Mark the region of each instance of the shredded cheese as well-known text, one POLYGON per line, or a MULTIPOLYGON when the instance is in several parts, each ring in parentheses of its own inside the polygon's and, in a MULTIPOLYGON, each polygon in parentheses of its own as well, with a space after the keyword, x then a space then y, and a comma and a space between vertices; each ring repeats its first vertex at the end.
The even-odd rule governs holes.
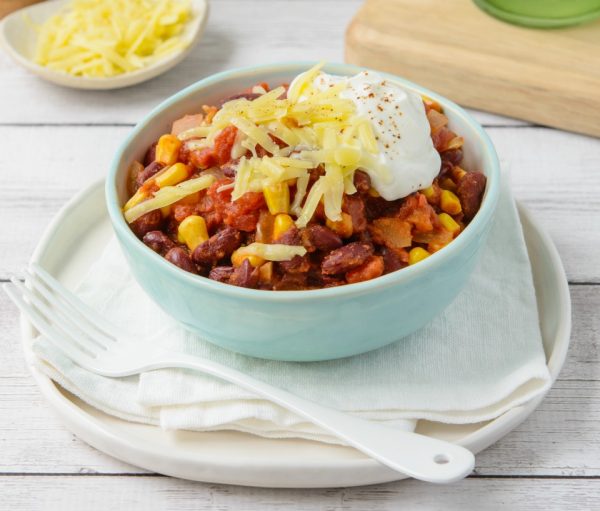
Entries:
POLYGON ((215 115, 210 124, 181 133, 179 139, 201 138, 187 142, 191 148, 212 146, 217 135, 226 127, 232 125, 238 128, 235 153, 240 156, 231 200, 236 200, 248 192, 259 192, 265 187, 296 180, 296 192, 289 211, 296 216, 296 225, 303 228, 310 221, 320 201, 324 201, 325 215, 333 221, 340 220, 343 194, 356 192, 353 181, 355 171, 361 169, 385 181, 391 178, 389 169, 378 161, 379 149, 369 120, 358 115, 353 101, 339 97, 346 85, 341 82, 321 91, 312 84, 322 65, 318 65, 299 76, 285 95, 285 89, 280 87, 268 92, 255 88, 260 96, 252 100, 240 98, 226 102, 215 115), (319 168, 324 169, 324 174, 311 188, 307 195, 310 169, 319 168), (259 157, 258 146, 271 155, 259 157), (244 150, 250 151, 250 156, 243 155, 244 150))
POLYGON ((206 173, 199 177, 188 180, 174 186, 167 186, 157 191, 154 196, 135 205, 125 211, 124 215, 127 222, 131 223, 147 213, 170 205, 187 196, 207 188, 211 186, 216 180, 215 176, 211 174, 206 173))
POLYGON ((297 255, 301 256, 305 255, 307 251, 305 247, 301 246, 278 244, 266 244, 255 242, 237 250, 238 255, 243 257, 252 256, 257 256, 265 260, 272 261, 287 261, 292 259, 297 255))
POLYGON ((183 36, 184 26, 191 18, 190 0, 72 0, 70 3, 40 26, 35 55, 35 60, 38 64, 73 75, 89 77, 108 77, 137 70, 152 64, 169 53, 185 48, 190 42, 183 36))

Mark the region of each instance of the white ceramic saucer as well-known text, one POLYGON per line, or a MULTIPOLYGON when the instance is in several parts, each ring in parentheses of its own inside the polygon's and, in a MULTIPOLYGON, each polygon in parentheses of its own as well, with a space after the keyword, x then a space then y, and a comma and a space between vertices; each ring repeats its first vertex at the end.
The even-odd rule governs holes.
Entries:
POLYGON ((138 70, 106 78, 92 78, 77 76, 59 72, 37 64, 32 60, 37 36, 30 22, 41 24, 57 12, 69 0, 57 0, 38 3, 12 13, 0 22, 0 42, 10 56, 18 63, 44 79, 62 86, 81 89, 115 89, 129 86, 140 83, 160 75, 175 66, 187 56, 202 36, 208 16, 208 0, 192 0, 192 10, 193 18, 185 25, 183 37, 189 39, 190 43, 184 49, 170 53, 153 64, 138 70))
MULTIPOLYGON (((401 475, 364 456, 353 449, 303 440, 285 440, 265 439, 237 432, 166 432, 157 427, 128 422, 107 415, 87 405, 55 385, 50 379, 36 371, 32 364, 31 341, 37 333, 26 320, 22 319, 23 344, 28 364, 43 394, 70 430, 89 444, 125 462, 168 475, 199 481, 269 487, 337 487, 380 483, 400 479, 401 475)), ((74 287, 104 248, 113 233, 105 209, 102 183, 98 183, 79 194, 64 207, 47 229, 32 258, 70 287, 74 287)), ((570 299, 566 277, 554 245, 525 209, 518 207, 532 266, 545 352, 552 380, 556 378, 564 362, 570 338, 570 299)), ((543 396, 523 406, 516 407, 493 421, 470 425, 450 425, 420 421, 416 430, 425 434, 454 441, 476 452, 483 450, 511 431, 537 407, 543 396)))

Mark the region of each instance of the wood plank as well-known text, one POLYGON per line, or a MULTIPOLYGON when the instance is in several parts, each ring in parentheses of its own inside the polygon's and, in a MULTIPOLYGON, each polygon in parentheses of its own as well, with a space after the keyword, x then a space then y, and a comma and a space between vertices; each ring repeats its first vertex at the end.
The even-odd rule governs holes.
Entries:
POLYGON ((492 112, 505 114, 529 121, 596 136, 600 136, 597 112, 600 108, 600 23, 596 22, 553 30, 533 30, 503 22, 485 13, 470 0, 447 2, 440 0, 423 0, 417 3, 410 0, 367 0, 354 18, 346 33, 346 57, 349 62, 377 67, 393 73, 403 73, 412 80, 432 88, 462 104, 492 112))
MULTIPOLYGON (((600 316, 596 313, 600 308, 600 286, 572 286, 574 331, 568 358, 559 380, 546 398, 529 419, 492 447, 477 456, 477 473, 483 475, 560 476, 587 476, 600 477, 600 316)), ((0 366, 0 452, 0 473, 139 473, 143 471, 120 462, 89 447, 66 430, 42 398, 23 361, 15 309, 4 294, 0 293, 0 345, 4 347, 3 362, 0 366)))
POLYGON ((600 197, 598 193, 600 189, 600 139, 593 138, 544 128, 500 129, 489 128, 488 130, 504 168, 508 172, 515 197, 523 202, 548 231, 558 249, 570 282, 599 282, 598 263, 600 259, 600 197))
POLYGON ((261 511, 288 509, 342 511, 371 511, 374 506, 381 511, 404 509, 437 510, 442 508, 448 511, 468 509, 487 511, 500 509, 542 511, 573 509, 584 511, 595 509, 600 492, 600 480, 481 479, 471 478, 449 486, 434 486, 415 481, 406 481, 382 485, 355 488, 312 490, 262 489, 202 484, 161 477, 14 477, 0 477, 0 492, 6 509, 39 510, 42 502, 44 511, 61 511, 65 509, 85 509, 89 511, 104 511, 108 509, 120 509, 154 511, 167 509, 188 510, 228 510, 261 511))
POLYGON ((78 127, 0 127, 0 135, 5 137, 3 144, 4 155, 0 156, 0 176, 18 175, 18 179, 7 179, 0 191, 0 216, 3 220, 0 224, 0 277, 5 279, 21 269, 28 259, 50 220, 58 211, 77 191, 106 176, 111 160, 119 145, 131 128, 121 127, 84 128, 78 127), (30 150, 33 143, 35 150, 30 150))
MULTIPOLYGON (((75 192, 91 182, 104 176, 114 153, 131 128, 102 126, 83 128, 75 126, 15 127, 0 127, 0 138, 3 142, 3 153, 0 157, 0 175, 18 175, 19 179, 8 179, 0 189, 0 218, 10 218, 8 222, 0 222, 0 279, 6 279, 24 265, 50 219, 75 192), (35 151, 30 150, 35 143, 35 151)), ((600 255, 600 196, 596 192, 600 187, 600 140, 543 128, 526 127, 522 128, 488 128, 504 165, 510 172, 515 195, 525 203, 551 234, 561 254, 570 280, 574 282, 600 282, 597 265, 600 255)))
MULTIPOLYGON (((143 85, 114 91, 80 91, 64 88, 42 81, 11 61, 6 54, 0 52, 0 73, 3 83, 0 98, 0 123, 135 123, 161 101, 181 89, 211 74, 231 68, 293 60, 320 60, 343 61, 343 36, 345 28, 362 0, 293 0, 285 2, 285 8, 279 0, 236 1, 219 0, 211 2, 209 20, 205 35, 189 57, 171 71, 143 85), (30 98, 44 98, 34 102, 30 98)), ((481 122, 510 125, 523 123, 487 114, 476 114, 481 122)))

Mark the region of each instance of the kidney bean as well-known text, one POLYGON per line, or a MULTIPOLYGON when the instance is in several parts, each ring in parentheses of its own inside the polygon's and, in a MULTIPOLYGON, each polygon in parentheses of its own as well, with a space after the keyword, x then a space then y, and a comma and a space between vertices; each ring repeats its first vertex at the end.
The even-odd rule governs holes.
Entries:
POLYGON ((442 160, 440 170, 438 174, 438 179, 442 180, 443 179, 450 176, 454 166, 452 163, 446 160, 442 160))
POLYGON ((379 256, 370 256, 363 264, 352 270, 346 273, 346 281, 349 283, 354 283, 366 281, 381 276, 384 271, 384 264, 383 257, 379 256))
POLYGON ((387 201, 381 197, 375 197, 367 196, 366 199, 366 211, 365 209, 366 216, 370 221, 381 216, 385 216, 389 217, 396 216, 403 202, 402 199, 394 201, 387 201))
POLYGON ((353 241, 357 241, 362 243, 373 244, 373 238, 369 230, 366 230, 362 232, 353 237, 353 241))
POLYGON ((453 171, 454 166, 459 165, 462 160, 463 156, 462 149, 451 149, 440 153, 441 160, 441 164, 440 171, 438 175, 439 179, 442 179, 450 176, 452 169, 453 171))
POLYGON ((298 245, 302 245, 302 240, 300 232, 296 227, 292 227, 289 229, 276 240, 278 244, 290 245, 294 246, 298 245))
POLYGON ((139 173, 136 179, 136 183, 139 189, 145 181, 159 172, 164 166, 160 162, 154 161, 146 166, 143 171, 139 173))
POLYGON ((467 172, 459 182, 456 193, 460 200, 465 219, 469 220, 473 218, 479 209, 486 184, 486 176, 479 172, 467 172))
POLYGON ((194 251, 192 255, 193 260, 198 264, 204 264, 202 265, 212 264, 221 259, 229 255, 241 245, 241 239, 240 232, 231 227, 227 227, 212 236, 205 242, 198 246, 194 251))
POLYGON ((323 280, 321 286, 322 287, 324 288, 337 287, 345 284, 347 282, 343 279, 335 276, 323 276, 323 280))
POLYGON ((169 250, 165 255, 165 259, 182 269, 189 272, 196 274, 199 272, 196 266, 193 262, 188 253, 184 248, 180 247, 174 247, 169 250))
POLYGON ((352 222, 353 233, 357 234, 366 230, 367 226, 367 220, 365 212, 365 205, 363 200, 357 193, 352 195, 344 195, 342 209, 351 216, 352 222))
POLYGON ((354 175, 354 184, 356 188, 359 193, 366 193, 370 190, 371 186, 371 181, 370 176, 366 173, 362 171, 356 171, 354 175))
POLYGON ((329 252, 342 246, 343 244, 341 237, 326 226, 315 224, 316 225, 311 225, 302 231, 302 239, 310 248, 327 252, 329 252))
POLYGON ((384 272, 389 273, 400 269, 406 266, 408 253, 403 249, 399 250, 395 250, 385 247, 381 250, 384 266, 384 272), (406 254, 405 261, 403 259, 404 254, 406 254))
POLYGON ((147 166, 154 162, 156 158, 156 148, 158 141, 155 141, 155 142, 151 144, 146 153, 144 159, 144 165, 147 166))
POLYGON ((248 259, 245 259, 239 267, 235 268, 230 277, 229 284, 235 285, 240 287, 255 288, 258 283, 258 271, 253 267, 248 259))
POLYGON ((230 278, 234 271, 234 268, 231 266, 217 266, 211 270, 208 276, 210 279, 226 283, 230 280, 230 278))
POLYGON ((333 275, 347 272, 363 264, 373 253, 373 246, 368 244, 357 242, 353 242, 333 251, 324 258, 322 265, 322 273, 326 275, 333 275))
POLYGON ((287 291, 296 290, 302 290, 307 288, 307 273, 285 273, 273 286, 273 290, 289 290, 287 291))
POLYGON ((278 263, 278 267, 285 273, 305 273, 309 271, 310 267, 310 263, 307 256, 303 256, 295 255, 291 260, 287 261, 282 261, 278 263))
POLYGON ((159 210, 155 210, 145 214, 130 224, 131 229, 138 238, 142 239, 147 233, 151 231, 160 230, 163 220, 162 214, 159 210))
POLYGON ((166 234, 158 230, 147 232, 143 237, 143 242, 154 251, 164 256, 169 250, 175 246, 175 244, 166 234))
POLYGON ((445 151, 440 154, 442 161, 447 161, 454 165, 459 165, 463 158, 463 153, 462 149, 458 148, 456 149, 452 149, 445 151))

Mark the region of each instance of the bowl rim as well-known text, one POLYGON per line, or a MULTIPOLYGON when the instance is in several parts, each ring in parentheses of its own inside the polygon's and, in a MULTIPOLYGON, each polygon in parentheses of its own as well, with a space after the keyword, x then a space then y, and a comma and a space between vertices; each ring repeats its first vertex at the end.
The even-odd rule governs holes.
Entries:
POLYGON ((298 73, 315 65, 318 61, 288 61, 277 63, 236 68, 211 75, 177 92, 152 109, 133 129, 122 143, 114 156, 106 179, 105 194, 107 210, 117 237, 132 243, 134 248, 147 256, 172 277, 203 290, 235 298, 248 298, 259 301, 276 302, 302 301, 357 296, 401 284, 419 277, 443 265, 444 261, 461 250, 491 222, 498 200, 500 188, 500 166, 496 151, 488 135, 477 121, 461 107, 444 97, 426 88, 400 77, 368 68, 347 64, 328 62, 323 69, 330 73, 341 75, 355 74, 362 71, 375 72, 388 79, 437 101, 472 127, 484 148, 483 157, 487 164, 487 185, 480 209, 462 233, 449 244, 416 265, 406 267, 371 280, 329 288, 294 291, 278 291, 247 289, 216 281, 184 271, 153 251, 137 238, 124 219, 118 198, 116 180, 123 155, 139 133, 152 123, 155 117, 204 88, 230 78, 250 78, 257 74, 289 72, 298 73))

